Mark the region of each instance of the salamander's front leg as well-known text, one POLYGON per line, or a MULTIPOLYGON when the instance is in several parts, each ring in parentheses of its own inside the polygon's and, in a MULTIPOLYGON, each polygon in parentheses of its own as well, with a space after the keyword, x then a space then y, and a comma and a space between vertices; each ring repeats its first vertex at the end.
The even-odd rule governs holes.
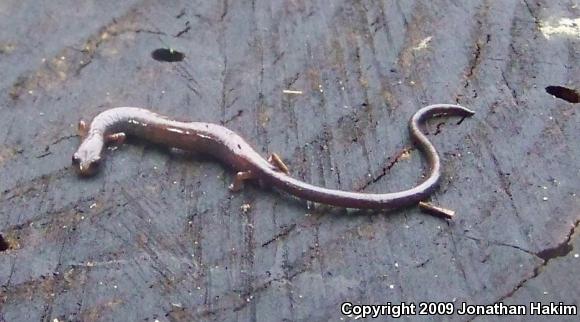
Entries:
POLYGON ((82 138, 80 139, 84 139, 87 136, 88 132, 88 125, 85 121, 81 119, 78 124, 78 129, 77 127, 78 135, 82 138))
POLYGON ((289 174, 289 169, 278 154, 274 153, 273 153, 269 156, 268 161, 268 162, 275 166, 278 170, 286 174, 289 174))
POLYGON ((237 173, 232 184, 230 184, 229 188, 232 192, 236 192, 240 190, 243 186, 244 181, 247 180, 255 178, 251 171, 247 170, 249 171, 237 172, 237 173))
POLYGON ((126 136, 126 134, 122 132, 118 132, 120 133, 116 133, 108 135, 105 137, 106 143, 110 144, 112 143, 117 145, 121 145, 125 142, 126 136))

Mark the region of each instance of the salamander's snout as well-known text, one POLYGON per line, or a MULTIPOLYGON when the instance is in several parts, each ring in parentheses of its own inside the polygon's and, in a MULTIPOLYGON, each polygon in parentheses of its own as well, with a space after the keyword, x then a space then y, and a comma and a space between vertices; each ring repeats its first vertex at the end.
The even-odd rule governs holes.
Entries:
POLYGON ((96 158, 84 158, 77 152, 72 155, 72 164, 81 176, 90 176, 95 174, 98 169, 100 165, 100 157, 96 158))

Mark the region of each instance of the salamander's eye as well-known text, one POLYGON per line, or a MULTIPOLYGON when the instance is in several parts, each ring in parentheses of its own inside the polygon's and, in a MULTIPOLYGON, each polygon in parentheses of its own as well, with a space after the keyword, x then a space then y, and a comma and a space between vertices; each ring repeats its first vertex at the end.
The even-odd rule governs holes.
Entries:
POLYGON ((72 159, 72 163, 73 165, 77 165, 80 164, 80 160, 79 156, 75 153, 74 155, 73 153, 72 159))

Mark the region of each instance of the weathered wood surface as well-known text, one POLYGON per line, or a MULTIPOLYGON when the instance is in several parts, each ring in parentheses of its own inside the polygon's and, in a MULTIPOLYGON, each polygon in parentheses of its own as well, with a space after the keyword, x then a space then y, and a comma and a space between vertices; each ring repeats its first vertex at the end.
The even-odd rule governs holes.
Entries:
MULTIPOLYGON (((579 305, 578 258, 574 230, 579 224, 580 120, 577 106, 548 95, 543 88, 550 85, 579 86, 579 33, 552 33, 544 28, 580 14, 577 1, 517 0, 493 1, 81 1, 0 1, 0 232, 11 248, 0 253, 0 321, 66 320, 255 321, 296 320, 319 321, 357 318, 341 316, 338 305, 347 300, 356 303, 451 301, 477 304, 561 301, 579 305), (394 212, 369 214, 314 207, 252 184, 237 195, 226 190, 233 176, 226 168, 214 162, 173 154, 139 141, 109 152, 102 172, 92 180, 80 180, 70 168, 70 156, 77 146, 76 121, 113 106, 144 106, 183 119, 220 122, 238 132, 263 153, 279 152, 297 176, 316 184, 343 189, 379 192, 407 188, 418 182, 424 165, 417 150, 409 150, 406 121, 423 104, 457 102, 478 111, 476 116, 457 125, 456 119, 431 122, 431 136, 443 157, 446 178, 431 201, 458 211, 452 223, 428 216, 413 208, 394 212), (174 48, 187 56, 181 63, 155 62, 149 53, 158 48, 174 48), (289 88, 303 94, 282 93, 289 88)), ((458 321, 486 317, 445 317, 458 321)))

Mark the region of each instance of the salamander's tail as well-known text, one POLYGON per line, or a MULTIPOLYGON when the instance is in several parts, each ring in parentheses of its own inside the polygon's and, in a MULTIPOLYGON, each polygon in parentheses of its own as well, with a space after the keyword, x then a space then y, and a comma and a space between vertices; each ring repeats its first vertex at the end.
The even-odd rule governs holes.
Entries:
POLYGON ((425 196, 431 193, 438 185, 441 175, 441 161, 436 149, 426 136, 421 130, 421 126, 424 121, 435 116, 453 116, 468 117, 474 115, 475 112, 462 106, 449 104, 437 104, 424 107, 414 114, 409 121, 409 132, 412 139, 418 148, 422 151, 426 158, 429 166, 429 172, 427 177, 421 184, 414 188, 416 191, 422 191, 425 196))
POLYGON ((414 114, 409 122, 409 128, 410 134, 416 145, 427 159, 429 167, 427 178, 417 186, 406 190, 387 193, 365 193, 344 191, 315 186, 292 177, 282 172, 273 170, 269 167, 264 168, 265 177, 270 183, 278 188, 298 197, 312 201, 346 208, 393 209, 417 204, 428 197, 437 188, 441 175, 440 158, 435 148, 422 131, 420 127, 425 120, 436 115, 449 115, 466 117, 474 114, 474 112, 462 106, 441 104, 428 106, 421 109, 414 114))

